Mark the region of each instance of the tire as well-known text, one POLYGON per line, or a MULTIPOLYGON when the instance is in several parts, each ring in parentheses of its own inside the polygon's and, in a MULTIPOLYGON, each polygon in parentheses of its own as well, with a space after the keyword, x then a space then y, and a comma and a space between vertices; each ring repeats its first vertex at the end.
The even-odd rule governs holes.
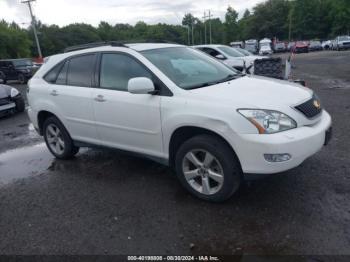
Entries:
POLYGON ((43 125, 43 135, 47 146, 50 151, 56 158, 65 160, 74 157, 79 151, 79 147, 74 146, 73 140, 71 138, 68 132, 64 126, 57 118, 53 116, 46 119, 43 125))
POLYGON ((0 72, 0 79, 1 79, 3 84, 6 84, 7 82, 5 74, 2 72, 0 72))
POLYGON ((199 135, 188 140, 181 145, 175 156, 175 169, 177 176, 181 183, 190 193, 199 198, 207 201, 216 202, 222 202, 228 199, 239 189, 242 178, 242 172, 239 161, 230 147, 220 139, 214 136, 208 135, 199 135), (206 158, 211 159, 211 161, 205 161, 206 158), (197 165, 193 164, 197 161, 197 165))
POLYGON ((26 75, 20 74, 18 76, 18 82, 21 84, 26 84, 27 82, 27 80, 25 76, 26 75))
POLYGON ((19 112, 24 112, 25 108, 25 103, 23 98, 19 98, 15 101, 16 107, 16 111, 19 112))

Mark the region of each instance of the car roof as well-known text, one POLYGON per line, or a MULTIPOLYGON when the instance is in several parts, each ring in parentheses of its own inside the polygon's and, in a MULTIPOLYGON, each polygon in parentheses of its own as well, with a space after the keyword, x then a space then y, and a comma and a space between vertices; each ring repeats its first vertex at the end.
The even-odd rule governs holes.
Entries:
POLYGON ((184 45, 177 44, 159 43, 135 43, 131 44, 126 44, 124 45, 136 51, 144 51, 148 50, 159 49, 175 47, 183 47, 184 45))
POLYGON ((56 60, 60 60, 76 55, 81 55, 89 53, 115 51, 129 50, 130 49, 139 52, 149 50, 160 49, 164 48, 177 47, 184 47, 183 45, 175 44, 153 43, 134 43, 132 44, 124 44, 121 46, 102 45, 102 46, 88 48, 76 50, 77 51, 71 51, 54 55, 48 57, 48 61, 56 60))
POLYGON ((16 59, 0 59, 1 63, 3 61, 7 62, 10 61, 14 61, 29 60, 33 60, 30 58, 20 58, 16 59))
POLYGON ((208 44, 206 45, 196 45, 192 47, 198 48, 202 47, 215 48, 225 46, 227 45, 212 44, 208 44))

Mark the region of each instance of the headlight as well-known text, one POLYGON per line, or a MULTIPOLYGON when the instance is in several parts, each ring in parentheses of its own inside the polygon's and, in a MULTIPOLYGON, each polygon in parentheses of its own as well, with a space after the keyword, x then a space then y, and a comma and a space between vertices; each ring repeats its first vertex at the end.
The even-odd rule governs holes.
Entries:
POLYGON ((260 134, 271 134, 288 130, 292 129, 297 127, 296 121, 285 114, 277 111, 266 110, 252 109, 241 109, 237 111, 242 115, 254 125, 258 130, 260 134))
POLYGON ((13 88, 11 88, 11 96, 12 98, 16 97, 19 93, 19 91, 17 89, 13 88))

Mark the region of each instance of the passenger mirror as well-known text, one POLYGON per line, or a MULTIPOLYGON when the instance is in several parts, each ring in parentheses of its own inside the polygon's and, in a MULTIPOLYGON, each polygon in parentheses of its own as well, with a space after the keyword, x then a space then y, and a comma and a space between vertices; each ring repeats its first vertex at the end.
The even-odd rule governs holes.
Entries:
POLYGON ((214 57, 220 60, 225 60, 226 58, 224 55, 220 54, 219 54, 214 57))
POLYGON ((149 78, 143 77, 135 77, 137 78, 133 78, 128 81, 128 92, 134 94, 154 94, 156 90, 155 91, 154 83, 149 78))

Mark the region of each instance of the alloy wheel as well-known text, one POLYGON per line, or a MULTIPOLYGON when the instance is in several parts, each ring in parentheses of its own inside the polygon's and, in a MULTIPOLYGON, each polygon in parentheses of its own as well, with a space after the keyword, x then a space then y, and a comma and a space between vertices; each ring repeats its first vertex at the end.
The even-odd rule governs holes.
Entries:
POLYGON ((223 169, 219 161, 209 152, 205 150, 201 149, 197 149, 191 151, 187 153, 183 159, 182 167, 184 176, 187 182, 193 189, 202 194, 208 195, 212 195, 218 192, 222 188, 224 181, 224 174, 223 169))
POLYGON ((62 155, 63 154, 65 149, 65 144, 62 135, 61 130, 54 124, 49 124, 46 129, 46 134, 47 142, 50 148, 54 153, 58 155, 62 155))

